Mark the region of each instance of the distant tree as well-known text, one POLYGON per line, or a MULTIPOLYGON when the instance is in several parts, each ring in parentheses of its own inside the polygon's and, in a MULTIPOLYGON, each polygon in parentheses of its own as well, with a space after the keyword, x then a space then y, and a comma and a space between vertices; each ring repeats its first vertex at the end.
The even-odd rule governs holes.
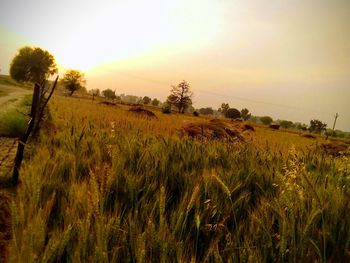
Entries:
POLYGON ((85 88, 85 85, 86 81, 84 78, 84 76, 80 71, 76 70, 68 70, 65 74, 62 80, 62 82, 66 89, 70 91, 70 94, 68 95, 72 96, 74 92, 79 90, 85 88))
POLYGON ((144 96, 142 100, 142 103, 145 104, 149 104, 152 100, 150 97, 146 96, 144 96))
POLYGON ((291 121, 286 120, 283 120, 279 121, 280 126, 283 128, 288 129, 293 127, 294 125, 295 124, 291 121))
POLYGON ((226 113, 228 110, 230 108, 228 103, 222 103, 220 108, 217 110, 220 112, 225 116, 226 116, 226 113))
POLYGON ((199 113, 203 115, 212 115, 214 114, 214 110, 210 107, 206 107, 208 108, 201 108, 199 109, 199 113))
POLYGON ((312 133, 313 132, 319 133, 326 130, 327 124, 322 122, 322 121, 315 119, 313 120, 311 120, 310 123, 309 129, 312 133))
POLYGON ((154 98, 151 103, 153 106, 159 106, 160 102, 157 98, 154 98))
POLYGON ((19 50, 17 54, 13 59, 10 66, 10 74, 12 78, 19 82, 28 82, 37 83, 43 85, 49 77, 57 72, 57 68, 54 57, 47 51, 41 49, 41 48, 24 47, 19 50))
POLYGON ((104 97, 108 98, 113 100, 117 98, 116 97, 115 91, 113 91, 110 89, 105 89, 107 90, 103 90, 102 93, 104 97))
POLYGON ((233 119, 237 119, 241 117, 241 115, 240 111, 234 108, 229 108, 226 112, 225 117, 233 119))
POLYGON ((246 121, 247 120, 251 117, 251 114, 248 109, 245 108, 241 110, 241 115, 242 119, 246 121))
POLYGON ((193 93, 191 92, 189 83, 185 81, 180 82, 177 86, 172 86, 171 93, 168 97, 167 102, 171 105, 175 106, 178 110, 179 113, 184 113, 186 110, 192 103, 192 99, 193 93))
POLYGON ((264 117, 260 117, 260 121, 265 125, 270 125, 273 121, 273 119, 269 116, 262 116, 264 117))
POLYGON ((98 89, 92 89, 88 92, 92 95, 95 96, 100 96, 100 90, 98 89))
POLYGON ((307 124, 302 124, 298 122, 297 122, 293 125, 299 130, 301 130, 306 131, 307 129, 307 124))

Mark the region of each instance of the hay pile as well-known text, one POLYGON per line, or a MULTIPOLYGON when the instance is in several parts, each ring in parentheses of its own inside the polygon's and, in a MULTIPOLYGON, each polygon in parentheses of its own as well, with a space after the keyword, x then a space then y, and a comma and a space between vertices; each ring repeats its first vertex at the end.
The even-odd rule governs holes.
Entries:
POLYGON ((244 141, 244 138, 240 134, 238 127, 226 121, 214 119, 206 123, 190 123, 186 125, 182 128, 181 133, 184 136, 188 136, 192 138, 201 139, 205 138, 206 139, 232 139, 240 141, 244 141))
POLYGON ((349 156, 350 154, 350 148, 347 144, 340 142, 331 142, 329 143, 325 143, 321 144, 321 147, 326 154, 331 155, 335 157, 342 156, 349 156))
POLYGON ((152 111, 145 109, 141 107, 133 107, 128 110, 131 112, 137 114, 137 115, 142 117, 153 118, 157 119, 157 117, 152 111))

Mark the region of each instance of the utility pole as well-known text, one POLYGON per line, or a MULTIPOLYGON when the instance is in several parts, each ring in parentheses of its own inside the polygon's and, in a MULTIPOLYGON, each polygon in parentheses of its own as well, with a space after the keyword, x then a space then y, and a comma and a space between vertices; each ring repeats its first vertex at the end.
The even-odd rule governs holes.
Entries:
POLYGON ((337 112, 335 115, 335 117, 334 122, 332 130, 334 130, 332 132, 332 136, 334 136, 334 131, 337 119, 339 116, 337 112))

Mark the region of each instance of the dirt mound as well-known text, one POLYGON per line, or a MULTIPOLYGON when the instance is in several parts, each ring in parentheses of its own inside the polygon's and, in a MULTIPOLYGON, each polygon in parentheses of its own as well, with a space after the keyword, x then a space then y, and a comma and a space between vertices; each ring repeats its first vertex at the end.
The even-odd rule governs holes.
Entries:
POLYGON ((232 125, 224 121, 215 119, 210 121, 207 123, 190 123, 183 127, 181 131, 182 135, 200 139, 204 138, 209 139, 233 139, 243 141, 244 139, 240 134, 240 132, 232 125))
POLYGON ((103 102, 99 102, 99 104, 110 106, 116 106, 116 103, 111 102, 107 101, 101 101, 103 102))
POLYGON ((315 139, 316 139, 316 136, 312 134, 302 134, 301 136, 306 138, 315 139))
POLYGON ((141 107, 133 107, 129 109, 129 111, 139 115, 140 116, 151 118, 157 118, 157 117, 152 111, 145 109, 141 107))
POLYGON ((321 148, 323 149, 325 153, 336 157, 339 156, 350 155, 350 150, 348 145, 344 143, 340 142, 332 142, 330 143, 325 143, 321 144, 321 148))

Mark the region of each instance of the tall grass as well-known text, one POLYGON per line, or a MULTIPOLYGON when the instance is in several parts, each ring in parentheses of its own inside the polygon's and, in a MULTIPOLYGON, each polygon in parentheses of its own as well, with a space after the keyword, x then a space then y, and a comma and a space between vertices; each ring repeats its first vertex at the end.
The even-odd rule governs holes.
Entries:
POLYGON ((135 117, 122 108, 114 108, 81 101, 56 97, 51 107, 52 124, 46 126, 37 145, 31 151, 31 156, 21 171, 21 183, 15 199, 11 204, 13 237, 9 246, 10 262, 270 262, 349 261, 350 219, 347 215, 350 207, 349 198, 350 174, 349 160, 345 158, 333 159, 318 152, 316 148, 305 153, 297 146, 284 153, 274 150, 258 147, 250 142, 239 144, 216 141, 200 142, 177 136, 176 129, 192 117, 168 116, 159 115, 159 121, 135 117))

